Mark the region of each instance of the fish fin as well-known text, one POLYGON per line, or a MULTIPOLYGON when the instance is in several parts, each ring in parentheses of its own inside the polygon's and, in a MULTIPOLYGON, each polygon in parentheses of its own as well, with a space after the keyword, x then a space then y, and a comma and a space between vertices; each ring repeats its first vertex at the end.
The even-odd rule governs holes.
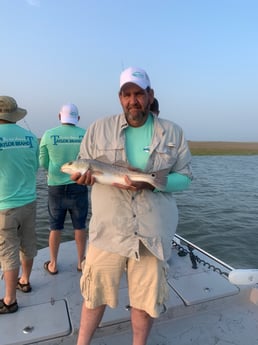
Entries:
POLYGON ((151 173, 151 175, 154 175, 153 186, 157 189, 161 191, 164 191, 167 185, 168 173, 169 175, 170 169, 165 169, 151 173))
POLYGON ((104 174, 102 171, 98 170, 94 170, 94 176, 97 177, 105 175, 104 174))
POLYGON ((99 156, 96 158, 94 159, 103 163, 105 163, 111 165, 112 165, 112 162, 106 157, 108 156, 102 155, 100 156, 99 156))
POLYGON ((116 167, 120 167, 125 168, 131 171, 137 172, 144 173, 144 171, 138 168, 132 166, 128 163, 124 161, 120 161, 122 160, 118 161, 115 161, 112 165, 116 167))
POLYGON ((119 167, 128 169, 128 170, 136 172, 140 172, 143 173, 144 171, 138 168, 133 167, 127 162, 121 160, 113 162, 112 162, 104 155, 100 155, 102 156, 99 156, 95 159, 103 163, 111 165, 115 167, 119 167))

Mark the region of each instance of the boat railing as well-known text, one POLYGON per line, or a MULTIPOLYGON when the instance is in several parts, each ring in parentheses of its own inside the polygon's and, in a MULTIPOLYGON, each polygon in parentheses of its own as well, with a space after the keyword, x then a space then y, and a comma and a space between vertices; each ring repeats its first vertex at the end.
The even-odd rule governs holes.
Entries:
MULTIPOLYGON (((192 262, 194 268, 195 263, 194 260, 197 260, 197 262, 202 262, 204 263, 202 259, 201 259, 196 255, 193 254, 193 250, 195 249, 206 256, 213 260, 230 271, 234 270, 234 268, 223 261, 212 255, 199 247, 195 244, 186 239, 181 236, 177 234, 175 234, 174 239, 172 242, 172 245, 178 244, 178 239, 180 243, 185 243, 187 246, 189 250, 188 253, 192 262), (174 244, 173 242, 174 240, 174 244)), ((228 274, 225 272, 221 272, 227 276, 228 274)), ((217 269, 221 274, 220 269, 217 269)), ((216 270, 216 269, 217 268, 213 269, 216 270)))

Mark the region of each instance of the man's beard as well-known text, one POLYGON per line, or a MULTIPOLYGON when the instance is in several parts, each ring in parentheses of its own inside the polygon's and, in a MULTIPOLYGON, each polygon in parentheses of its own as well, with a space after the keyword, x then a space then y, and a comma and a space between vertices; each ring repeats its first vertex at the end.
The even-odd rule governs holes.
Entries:
POLYGON ((144 124, 147 118, 148 114, 148 108, 147 108, 143 111, 139 109, 136 113, 136 109, 133 109, 132 113, 130 110, 125 112, 125 115, 128 123, 131 125, 139 123, 139 125, 140 125, 144 124))

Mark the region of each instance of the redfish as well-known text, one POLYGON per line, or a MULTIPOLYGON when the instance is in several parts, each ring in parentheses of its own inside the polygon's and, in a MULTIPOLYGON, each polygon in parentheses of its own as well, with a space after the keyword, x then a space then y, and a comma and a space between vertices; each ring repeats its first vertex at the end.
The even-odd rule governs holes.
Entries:
POLYGON ((72 174, 76 172, 83 174, 87 171, 90 170, 95 179, 97 183, 111 185, 115 183, 121 184, 126 186, 127 185, 124 179, 125 175, 128 176, 131 181, 136 182, 147 182, 155 188, 161 191, 165 189, 167 184, 167 176, 169 172, 169 169, 166 169, 150 173, 146 173, 139 169, 135 169, 124 162, 117 162, 113 163, 108 161, 105 157, 100 157, 97 159, 80 159, 68 162, 62 165, 61 171, 68 174, 72 174))

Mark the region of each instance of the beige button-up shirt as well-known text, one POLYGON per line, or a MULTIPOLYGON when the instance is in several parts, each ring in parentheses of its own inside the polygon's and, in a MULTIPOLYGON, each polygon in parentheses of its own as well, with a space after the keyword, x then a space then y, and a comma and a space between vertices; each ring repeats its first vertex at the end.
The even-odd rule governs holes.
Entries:
MULTIPOLYGON (((178 221, 178 212, 176 202, 172 194, 167 192, 153 192, 147 189, 135 192, 120 189, 116 187, 95 183, 92 187, 91 193, 92 215, 89 227, 89 242, 98 248, 138 260, 140 259, 139 246, 140 241, 157 257, 161 260, 168 260, 171 250, 171 242, 175 234, 178 221)), ((149 158, 145 172, 152 172, 169 168, 171 173, 176 172, 191 177, 191 155, 181 128, 173 122, 154 116, 154 131, 150 149, 149 158)), ((104 155, 112 162, 121 161, 127 162, 125 146, 125 136, 124 129, 128 126, 124 114, 98 120, 89 127, 81 144, 80 158, 95 159, 104 155)))

